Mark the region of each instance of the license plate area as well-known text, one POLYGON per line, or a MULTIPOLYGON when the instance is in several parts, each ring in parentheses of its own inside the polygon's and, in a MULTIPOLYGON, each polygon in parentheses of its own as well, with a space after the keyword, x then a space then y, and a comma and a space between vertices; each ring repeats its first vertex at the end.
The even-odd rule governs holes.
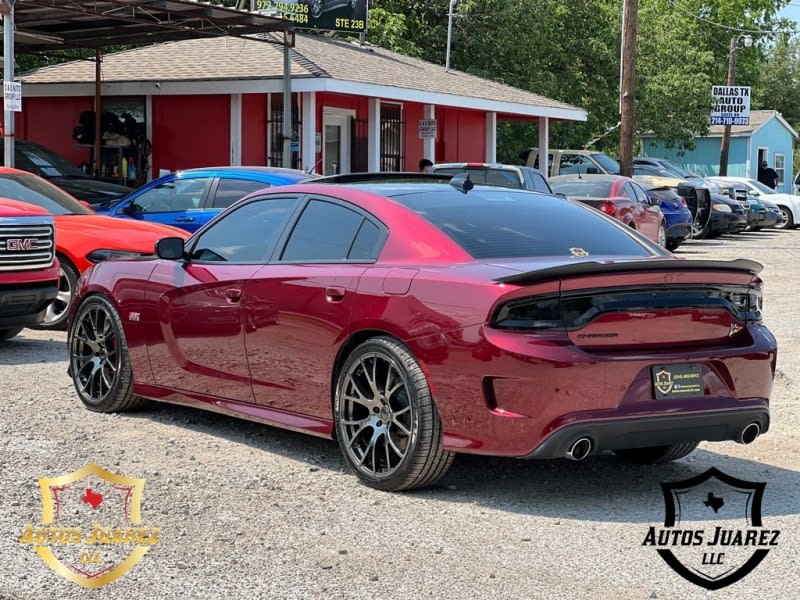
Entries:
POLYGON ((704 396, 703 373, 703 366, 699 364, 674 364, 672 365, 656 365, 651 367, 651 375, 654 395, 657 400, 704 396))

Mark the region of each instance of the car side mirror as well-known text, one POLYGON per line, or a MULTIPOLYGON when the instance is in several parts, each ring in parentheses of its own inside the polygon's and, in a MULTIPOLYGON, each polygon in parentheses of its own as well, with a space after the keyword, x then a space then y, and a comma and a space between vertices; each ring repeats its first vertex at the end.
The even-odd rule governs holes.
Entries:
POLYGON ((123 214, 131 215, 138 214, 144 212, 141 206, 137 205, 134 201, 130 201, 123 206, 119 211, 123 214))
POLYGON ((657 206, 660 205, 660 201, 658 198, 654 197, 648 197, 648 203, 651 205, 657 206))
POLYGON ((184 257, 184 240, 179 237, 169 237, 167 238, 163 238, 157 241, 155 246, 156 254, 159 258, 166 260, 178 260, 184 257))

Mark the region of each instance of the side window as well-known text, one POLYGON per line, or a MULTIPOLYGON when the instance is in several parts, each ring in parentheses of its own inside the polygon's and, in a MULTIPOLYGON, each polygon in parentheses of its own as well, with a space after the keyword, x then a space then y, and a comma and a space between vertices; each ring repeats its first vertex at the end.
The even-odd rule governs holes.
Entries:
POLYGON ((629 183, 625 183, 623 187, 623 193, 626 198, 632 202, 637 202, 638 199, 633 189, 633 186, 629 183))
POLYGON ((582 155, 570 154, 562 154, 559 166, 559 174, 585 174, 594 172, 597 173, 597 169, 592 162, 582 155), (589 170, 593 168, 593 172, 589 170))
POLYGON ((339 205, 321 200, 313 200, 308 203, 291 234, 281 257, 282 261, 340 261, 347 260, 354 240, 364 219, 359 213, 339 205))
POLYGON ((192 178, 190 179, 178 179, 158 185, 138 196, 134 201, 134 211, 147 213, 181 211, 202 208, 202 204, 213 178, 192 178))
POLYGON ((545 178, 541 175, 537 173, 530 173, 530 176, 532 184, 532 189, 536 191, 547 193, 551 193, 551 189, 545 178))
POLYGON ((370 221, 364 219, 353 243, 347 258, 350 260, 367 260, 372 261, 377 259, 383 244, 384 237, 381 230, 370 221))
POLYGON ((226 178, 220 178, 213 201, 210 205, 214 208, 226 208, 243 197, 253 192, 270 187, 270 184, 251 180, 226 178))
POLYGON ((266 261, 268 252, 279 235, 297 203, 297 198, 270 199, 254 200, 234 209, 217 221, 201 234, 192 251, 192 259, 203 261, 220 261, 236 263, 261 262, 266 261))

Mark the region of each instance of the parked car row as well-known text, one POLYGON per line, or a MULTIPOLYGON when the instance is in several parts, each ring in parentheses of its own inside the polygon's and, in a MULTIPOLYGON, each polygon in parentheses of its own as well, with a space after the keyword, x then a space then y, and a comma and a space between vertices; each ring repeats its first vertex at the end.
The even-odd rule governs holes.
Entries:
MULTIPOLYGON (((768 404, 777 343, 761 320, 761 265, 748 261, 678 260, 669 252, 697 227, 713 223, 717 194, 694 183, 649 184, 627 177, 576 172, 545 178, 535 167, 467 164, 442 165, 431 174, 351 174, 318 179, 303 172, 262 168, 193 169, 159 179, 121 199, 95 203, 95 211, 37 175, 12 169, 0 170, 0 195, 35 205, 29 217, 41 219, 41 244, 17 229, 0 230, 0 263, 22 247, 35 251, 49 246, 45 296, 31 309, 45 315, 45 328, 68 325, 69 372, 79 399, 89 411, 120 412, 134 408, 146 398, 191 405, 337 439, 346 465, 366 484, 386 491, 431 486, 445 474, 457 451, 514 457, 581 460, 607 450, 635 463, 667 462, 690 454, 702 440, 752 442, 769 428, 768 404), (601 395, 581 392, 597 376, 606 382, 601 395), (672 386, 673 377, 703 385, 672 386)), ((20 326, 0 322, 8 338, 20 326)), ((10 261, 28 260, 17 252, 10 261)), ((741 202, 728 198, 743 214, 741 202)))

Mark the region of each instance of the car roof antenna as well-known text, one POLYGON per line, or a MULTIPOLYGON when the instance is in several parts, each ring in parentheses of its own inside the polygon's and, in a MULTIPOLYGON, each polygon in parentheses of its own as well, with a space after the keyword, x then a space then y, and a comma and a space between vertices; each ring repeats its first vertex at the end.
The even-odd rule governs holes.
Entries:
POLYGON ((450 179, 449 184, 458 190, 465 194, 474 187, 474 183, 470 179, 469 173, 461 173, 454 176, 450 179))

